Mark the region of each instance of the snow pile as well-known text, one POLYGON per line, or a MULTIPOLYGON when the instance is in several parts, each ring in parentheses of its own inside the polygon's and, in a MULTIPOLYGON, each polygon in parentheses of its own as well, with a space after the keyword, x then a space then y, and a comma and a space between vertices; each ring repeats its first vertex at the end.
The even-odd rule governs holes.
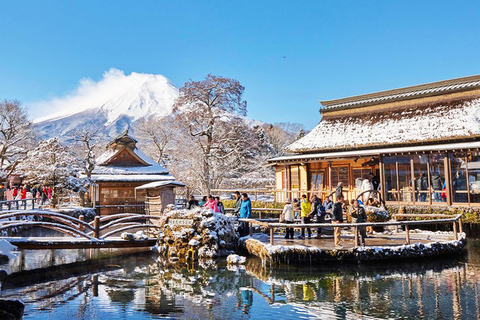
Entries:
POLYGON ((233 221, 223 214, 215 213, 210 209, 204 208, 196 208, 191 210, 183 209, 166 212, 163 217, 159 222, 160 225, 159 238, 157 246, 159 253, 173 257, 185 258, 193 251, 195 256, 201 259, 226 256, 232 253, 237 244, 238 238, 234 226, 233 221), (189 225, 173 223, 174 222, 183 221, 189 225))
POLYGON ((12 259, 16 257, 18 254, 18 252, 12 253, 12 251, 16 251, 17 249, 17 247, 12 245, 11 243, 3 239, 0 239, 0 255, 2 255, 7 256, 7 257, 12 259))
POLYGON ((421 108, 415 106, 405 109, 382 113, 369 113, 340 117, 328 117, 327 113, 317 126, 308 134, 287 147, 288 152, 316 151, 339 149, 349 149, 363 147, 390 145, 427 141, 439 141, 480 135, 480 99, 459 103, 455 105, 440 105, 421 108))
POLYGON ((237 255, 238 254, 232 254, 227 257, 227 264, 245 264, 246 262, 246 257, 237 255))
POLYGON ((121 234, 121 238, 124 240, 131 241, 136 241, 145 240, 148 238, 147 235, 144 234, 144 231, 139 231, 135 233, 128 233, 124 232, 121 234))

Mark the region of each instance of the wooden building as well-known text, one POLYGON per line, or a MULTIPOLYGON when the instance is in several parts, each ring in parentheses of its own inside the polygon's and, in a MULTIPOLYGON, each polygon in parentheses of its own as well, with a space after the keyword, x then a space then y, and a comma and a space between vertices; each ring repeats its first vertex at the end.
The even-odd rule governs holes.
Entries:
POLYGON ((270 159, 269 164, 276 167, 276 200, 281 201, 299 196, 304 193, 321 195, 322 199, 334 189, 340 181, 344 184, 344 196, 351 200, 359 194, 364 176, 372 172, 380 179, 380 190, 387 203, 395 204, 475 206, 480 204, 480 75, 426 84, 329 101, 321 101, 321 121, 312 131, 286 148, 289 155, 270 159))
MULTIPOLYGON (((92 187, 91 191, 94 196, 96 206, 127 205, 143 205, 145 202, 148 188, 137 188, 155 182, 163 182, 165 187, 172 189, 172 194, 175 186, 181 185, 165 168, 157 163, 141 151, 136 145, 137 141, 129 135, 127 130, 111 141, 106 148, 105 153, 98 157, 96 166, 92 175, 92 180, 96 182, 96 186, 92 187)), ((110 210, 103 209, 102 214, 106 214, 110 210)))

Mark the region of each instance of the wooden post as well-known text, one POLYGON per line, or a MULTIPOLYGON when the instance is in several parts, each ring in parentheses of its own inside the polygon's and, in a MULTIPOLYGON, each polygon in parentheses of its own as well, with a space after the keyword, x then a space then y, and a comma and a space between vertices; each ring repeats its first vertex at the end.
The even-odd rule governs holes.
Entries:
POLYGON ((16 205, 16 209, 19 210, 19 201, 17 200, 15 201, 16 205))
POLYGON ((453 225, 454 239, 457 240, 458 240, 457 225, 455 220, 453 223, 453 225))
POLYGON ((409 245, 410 243, 409 227, 408 225, 405 225, 406 239, 406 244, 409 245))
POLYGON ((249 235, 252 236, 253 234, 253 223, 251 222, 249 222, 249 235))
POLYGON ((458 221, 460 234, 461 233, 463 233, 463 229, 462 220, 461 217, 458 221))
POLYGON ((32 210, 35 209, 35 196, 32 200, 32 210))
POLYGON ((8 202, 7 206, 8 204, 8 210, 11 210, 11 202, 8 202))
MULTIPOLYGON (((80 220, 84 222, 85 220, 85 219, 84 215, 80 215, 79 217, 79 221, 80 220)), ((79 231, 83 231, 83 225, 81 224, 79 224, 79 231)))
POLYGON ((270 239, 270 244, 273 245, 274 245, 274 237, 273 228, 271 227, 269 227, 270 239))
POLYGON ((100 236, 100 217, 98 216, 97 215, 94 219, 94 237, 98 239, 100 236))
POLYGON ((358 228, 356 225, 354 228, 354 247, 357 248, 358 246, 358 228))

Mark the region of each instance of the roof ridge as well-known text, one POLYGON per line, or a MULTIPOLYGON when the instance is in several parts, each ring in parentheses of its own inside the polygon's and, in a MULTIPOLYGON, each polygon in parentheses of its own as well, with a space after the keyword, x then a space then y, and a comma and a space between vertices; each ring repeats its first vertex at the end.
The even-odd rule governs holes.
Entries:
POLYGON ((343 98, 332 100, 319 101, 325 107, 321 110, 329 110, 352 106, 370 104, 375 104, 375 102, 392 100, 396 98, 414 97, 423 95, 442 94, 446 91, 457 91, 467 87, 480 87, 480 75, 471 76, 440 81, 394 89, 343 98))

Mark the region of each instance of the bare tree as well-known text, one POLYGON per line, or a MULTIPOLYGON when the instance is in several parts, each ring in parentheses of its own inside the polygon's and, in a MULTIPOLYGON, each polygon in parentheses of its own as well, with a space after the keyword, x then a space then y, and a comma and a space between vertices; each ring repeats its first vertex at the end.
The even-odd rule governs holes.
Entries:
POLYGON ((218 179, 214 176, 221 171, 215 165, 219 163, 225 163, 227 159, 234 155, 237 149, 238 136, 230 135, 233 131, 227 129, 236 125, 233 119, 237 116, 246 116, 246 101, 242 100, 244 88, 237 80, 215 76, 209 74, 203 81, 188 81, 180 90, 180 95, 174 105, 174 112, 179 122, 192 138, 199 151, 195 160, 199 162, 197 169, 201 183, 201 191, 209 193, 211 189, 218 185, 218 179))
POLYGON ((157 117, 150 117, 136 121, 133 128, 137 137, 141 141, 141 145, 146 147, 145 149, 148 153, 153 155, 157 163, 164 165, 165 161, 164 157, 166 148, 169 142, 171 142, 175 134, 173 130, 173 124, 170 117, 161 118, 157 117))
POLYGON ((18 100, 5 100, 0 103, 0 171, 4 177, 10 175, 15 169, 19 162, 26 154, 28 143, 32 140, 31 127, 31 123, 28 119, 27 112, 18 100))

